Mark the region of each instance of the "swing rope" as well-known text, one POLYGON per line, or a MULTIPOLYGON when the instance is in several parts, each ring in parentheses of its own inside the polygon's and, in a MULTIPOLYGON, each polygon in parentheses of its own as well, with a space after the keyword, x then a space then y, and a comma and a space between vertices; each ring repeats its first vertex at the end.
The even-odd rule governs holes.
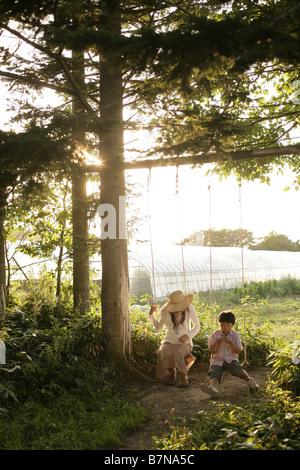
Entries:
POLYGON ((243 234, 242 213, 242 184, 240 179, 239 184, 239 195, 240 217, 240 233, 241 241, 240 239, 241 251, 241 259, 242 281, 242 295, 243 313, 243 317, 244 339, 244 360, 243 365, 248 363, 247 360, 247 354, 246 333, 246 322, 245 301, 245 288, 244 283, 245 285, 244 272, 244 265, 243 234))
POLYGON ((180 207, 179 200, 179 175, 178 166, 176 166, 176 195, 177 203, 178 221, 180 237, 181 245, 181 253, 182 265, 184 284, 184 292, 187 293, 186 273, 185 266, 184 254, 183 243, 181 227, 180 207))
MULTIPOLYGON (((240 219, 240 235, 241 257, 241 262, 242 284, 242 294, 243 316, 243 320, 244 352, 244 360, 243 365, 248 363, 247 360, 247 355, 246 332, 246 322, 245 299, 245 291, 244 266, 244 258, 243 235, 242 212, 242 185, 240 180, 239 185, 239 197, 240 219)), ((209 260, 210 268, 210 299, 211 321, 211 330, 213 330, 213 317, 212 294, 213 290, 212 275, 212 247, 211 230, 212 232, 211 223, 211 212, 212 214, 211 205, 211 186, 210 182, 208 186, 209 196, 209 235, 210 257, 210 262, 209 260)))
POLYGON ((211 331, 213 331, 213 305, 212 294, 213 290, 212 273, 212 245, 211 230, 212 232, 211 223, 211 185, 210 182, 208 186, 209 196, 209 249, 210 247, 209 254, 210 252, 209 258, 209 262, 210 282, 210 302, 211 322, 211 331))
MULTIPOLYGON (((155 273, 155 265, 154 254, 153 245, 152 228, 151 207, 151 201, 150 203, 151 197, 151 168, 149 168, 147 180, 147 189, 148 211, 149 233, 150 243, 151 255, 152 271, 153 293, 154 306, 157 302, 156 288, 155 273)), ((159 348, 159 332, 157 327, 155 335, 156 335, 157 348, 158 346, 159 348)))
POLYGON ((154 304, 156 304, 156 290, 155 273, 155 269, 154 254, 153 245, 152 228, 151 207, 150 198, 151 174, 151 168, 149 168, 147 182, 147 189, 148 209, 149 233, 150 243, 151 254, 152 270, 153 293, 154 304))

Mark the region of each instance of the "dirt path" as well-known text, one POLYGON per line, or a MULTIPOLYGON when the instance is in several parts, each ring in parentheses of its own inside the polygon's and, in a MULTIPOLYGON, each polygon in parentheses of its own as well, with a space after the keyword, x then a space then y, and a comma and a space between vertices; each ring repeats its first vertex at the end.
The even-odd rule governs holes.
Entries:
MULTIPOLYGON (((146 384, 144 387, 144 395, 140 403, 149 409, 149 419, 145 424, 143 429, 130 435, 122 448, 124 450, 151 450, 154 446, 153 436, 160 437, 168 432, 171 426, 175 424, 177 418, 183 418, 188 419, 200 411, 213 407, 215 402, 224 402, 234 404, 241 406, 245 402, 249 403, 249 399, 254 401, 263 400, 263 394, 259 393, 249 394, 247 384, 242 380, 232 376, 228 373, 224 374, 222 379, 221 392, 220 397, 213 398, 200 391, 199 384, 203 382, 208 384, 207 366, 195 365, 190 372, 189 376, 191 380, 190 386, 186 388, 182 388, 175 386, 167 386, 163 383, 146 384)), ((265 386, 266 382, 271 369, 263 368, 257 368, 250 366, 246 366, 246 370, 256 381, 262 390, 265 386)))

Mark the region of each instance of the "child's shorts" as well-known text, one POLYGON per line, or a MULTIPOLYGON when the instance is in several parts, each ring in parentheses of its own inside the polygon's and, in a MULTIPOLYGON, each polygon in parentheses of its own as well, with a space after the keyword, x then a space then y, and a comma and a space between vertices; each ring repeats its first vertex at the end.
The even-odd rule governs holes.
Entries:
POLYGON ((233 362, 228 363, 224 361, 222 366, 216 365, 212 365, 209 371, 209 375, 210 379, 216 379, 220 382, 224 370, 228 371, 234 376, 240 377, 243 374, 244 370, 241 364, 236 360, 231 361, 233 362))

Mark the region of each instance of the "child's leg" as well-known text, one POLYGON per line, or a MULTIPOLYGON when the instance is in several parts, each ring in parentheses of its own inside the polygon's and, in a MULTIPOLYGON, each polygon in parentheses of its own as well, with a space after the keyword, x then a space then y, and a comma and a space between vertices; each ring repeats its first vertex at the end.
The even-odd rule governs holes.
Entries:
POLYGON ((247 382, 249 382, 250 378, 250 377, 244 369, 242 373, 239 377, 247 382))
POLYGON ((220 383, 220 382, 219 380, 215 378, 211 378, 210 381, 210 385, 215 386, 213 387, 218 387, 220 383))
POLYGON ((236 360, 235 360, 230 363, 225 363, 224 362, 223 367, 227 370, 234 376, 236 376, 247 382, 249 388, 253 389, 257 389, 259 388, 257 384, 253 378, 249 376, 247 372, 243 369, 242 365, 236 360))
POLYGON ((223 371, 223 367, 221 366, 216 365, 212 365, 210 370, 209 373, 210 378, 209 385, 205 384, 200 384, 200 389, 205 393, 209 395, 217 396, 219 393, 218 389, 223 371))

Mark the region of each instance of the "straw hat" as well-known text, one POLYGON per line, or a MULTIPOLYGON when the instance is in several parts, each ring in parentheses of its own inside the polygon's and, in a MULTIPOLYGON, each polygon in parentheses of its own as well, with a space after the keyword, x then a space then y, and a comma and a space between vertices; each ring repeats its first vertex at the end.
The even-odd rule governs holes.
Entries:
POLYGON ((182 291, 178 290, 173 292, 169 295, 169 300, 166 305, 166 308, 169 313, 177 312, 186 310, 186 309, 191 303, 193 298, 193 294, 187 294, 185 295, 182 291))

